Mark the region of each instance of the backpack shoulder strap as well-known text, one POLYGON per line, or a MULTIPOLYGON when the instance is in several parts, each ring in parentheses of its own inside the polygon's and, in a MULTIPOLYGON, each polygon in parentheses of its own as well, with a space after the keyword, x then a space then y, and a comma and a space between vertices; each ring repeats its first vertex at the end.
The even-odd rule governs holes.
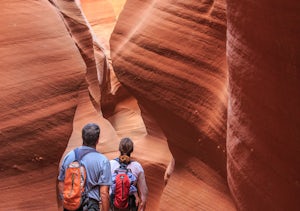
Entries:
POLYGON ((87 154, 91 152, 97 152, 96 149, 92 148, 84 149, 77 148, 74 150, 75 156, 75 160, 77 161, 81 161, 82 158, 87 154))
POLYGON ((118 157, 113 160, 117 161, 120 165, 120 161, 118 157))

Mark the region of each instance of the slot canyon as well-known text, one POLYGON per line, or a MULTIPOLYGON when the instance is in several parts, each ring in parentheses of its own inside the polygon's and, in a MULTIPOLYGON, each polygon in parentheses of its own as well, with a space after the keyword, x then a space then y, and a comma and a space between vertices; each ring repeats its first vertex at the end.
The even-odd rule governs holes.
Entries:
POLYGON ((81 129, 86 123, 93 122, 100 125, 101 133, 97 150, 111 160, 119 155, 118 148, 119 140, 123 137, 131 137, 135 147, 132 157, 142 163, 149 191, 146 211, 183 211, 286 210, 293 211, 300 210, 300 10, 300 1, 266 0, 257 1, 221 0, 34 0, 2 0, 0 8, 0 113, 0 179, 0 210, 61 210, 56 187, 59 166, 63 155, 82 144, 81 129))

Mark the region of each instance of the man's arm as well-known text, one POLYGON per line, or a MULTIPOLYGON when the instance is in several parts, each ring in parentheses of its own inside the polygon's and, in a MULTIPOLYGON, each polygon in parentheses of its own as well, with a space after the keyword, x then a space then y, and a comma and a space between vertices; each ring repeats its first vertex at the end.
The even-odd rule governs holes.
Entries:
POLYGON ((100 188, 100 194, 102 205, 101 211, 109 211, 110 204, 109 203, 109 188, 110 186, 105 185, 101 185, 100 188))
POLYGON ((144 211, 145 210, 148 193, 148 189, 147 186, 144 172, 141 172, 139 176, 137 186, 138 186, 138 190, 140 197, 140 202, 139 209, 137 210, 142 211, 144 211))
POLYGON ((62 209, 63 202, 62 204, 63 196, 63 191, 64 185, 64 181, 59 181, 58 179, 57 188, 57 194, 58 202, 57 200, 58 204, 58 210, 62 210, 63 208, 62 209))

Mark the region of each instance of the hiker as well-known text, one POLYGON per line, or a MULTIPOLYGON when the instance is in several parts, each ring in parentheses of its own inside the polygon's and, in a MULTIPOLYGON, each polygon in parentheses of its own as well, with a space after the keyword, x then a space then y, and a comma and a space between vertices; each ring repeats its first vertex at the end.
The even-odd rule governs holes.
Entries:
MULTIPOLYGON (((148 192, 147 184, 146 183, 145 176, 143 168, 139 162, 131 159, 131 153, 133 152, 134 146, 133 141, 129 138, 122 138, 119 144, 119 148, 120 156, 117 158, 110 161, 111 167, 111 173, 114 174, 115 170, 119 168, 120 168, 121 165, 126 165, 127 169, 129 169, 135 177, 137 181, 136 182, 138 193, 138 197, 135 199, 136 201, 129 204, 134 208, 128 208, 127 210, 136 210, 143 211, 145 210, 148 192), (138 209, 134 207, 136 206, 138 209)), ((117 210, 119 209, 115 209, 113 210, 117 210)))
POLYGON ((137 180, 135 176, 133 174, 130 169, 127 168, 128 164, 128 162, 123 160, 118 160, 125 158, 123 157, 119 158, 115 159, 120 163, 120 167, 115 170, 112 174, 112 181, 113 183, 110 188, 110 193, 111 207, 113 211, 118 210, 118 209, 123 210, 129 208, 134 208, 138 207, 139 201, 140 201, 137 190, 136 186, 137 184, 137 180), (132 204, 135 203, 134 205, 132 204))
MULTIPOLYGON (((66 203, 63 197, 67 198, 67 195, 63 195, 64 186, 66 183, 67 178, 65 177, 70 163, 74 162, 76 155, 78 158, 78 152, 85 155, 81 156, 80 162, 82 163, 85 168, 86 173, 85 192, 86 196, 84 199, 85 203, 80 205, 80 207, 75 210, 82 211, 80 210, 96 211, 100 211, 100 203, 101 205, 101 211, 109 211, 109 188, 112 183, 111 178, 111 169, 109 160, 102 154, 96 151, 96 146, 99 141, 100 129, 98 125, 93 123, 89 123, 83 127, 82 132, 82 138, 83 142, 81 146, 70 152, 64 157, 60 170, 58 178, 58 182, 59 197, 64 203, 63 207, 65 211, 70 210, 70 208, 66 210, 66 203)), ((72 185, 74 180, 72 177, 72 185)))

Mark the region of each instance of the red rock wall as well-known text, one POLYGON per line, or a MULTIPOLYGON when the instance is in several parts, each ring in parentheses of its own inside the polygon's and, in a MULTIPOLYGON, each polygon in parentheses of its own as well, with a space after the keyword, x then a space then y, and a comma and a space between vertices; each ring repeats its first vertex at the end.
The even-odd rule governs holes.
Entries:
MULTIPOLYGON (((228 183, 238 209, 243 210, 296 210, 299 197, 299 127, 300 116, 297 108, 300 104, 299 91, 299 38, 299 4, 295 1, 284 2, 278 1, 244 2, 229 0, 226 5, 221 1, 144 1, 128 1, 121 14, 111 39, 112 58, 115 71, 119 79, 138 100, 142 108, 147 110, 155 119, 167 137, 169 146, 176 162, 174 172, 162 196, 160 208, 167 209, 170 205, 182 208, 183 204, 175 200, 180 197, 186 198, 173 190, 176 185, 178 189, 200 186, 201 179, 193 182, 191 173, 199 179, 201 167, 189 166, 202 160, 222 174, 226 163, 222 151, 228 150, 227 165, 228 183), (178 181, 182 174, 190 183, 178 187, 178 181), (227 7, 228 26, 226 39, 225 7, 227 7), (229 73, 228 95, 229 105, 227 109, 227 73, 229 73), (230 64, 228 70, 225 62, 226 58, 230 64), (225 109, 230 117, 227 122, 225 109), (226 150, 224 145, 227 136, 226 150), (227 50, 224 49, 227 41, 227 50)), ((202 205, 186 195, 188 203, 200 209, 205 209, 202 205)))
MULTIPOLYGON (((227 90, 226 45, 226 24, 225 1, 168 1, 140 1, 128 0, 125 5, 123 11, 120 15, 110 40, 112 63, 117 76, 120 81, 137 99, 141 107, 142 112, 153 117, 164 133, 168 141, 168 145, 175 160, 175 168, 161 196, 159 207, 153 205, 154 210, 168 210, 175 207, 179 210, 214 210, 218 209, 235 210, 223 178, 215 175, 226 175, 226 153, 225 149, 226 137, 227 90), (219 200, 218 206, 209 202, 219 200)), ((145 121, 148 130, 154 128, 145 121)))
POLYGON ((228 153, 228 181, 233 195, 240 210, 299 210, 300 193, 300 156, 300 132, 299 128, 300 122, 300 76, 299 72, 300 62, 300 18, 299 14, 300 6, 299 1, 247 1, 227 0, 228 29, 228 46, 227 50, 229 71, 229 93, 227 149, 228 153))
POLYGON ((94 33, 88 21, 83 12, 79 1, 75 1, 57 0, 53 4, 58 10, 61 15, 64 22, 71 35, 73 40, 78 48, 87 67, 86 72, 85 78, 88 85, 88 89, 92 99, 91 99, 95 105, 96 109, 100 110, 101 91, 106 91, 109 87, 107 80, 109 78, 108 65, 108 61, 104 53, 105 49, 97 41, 96 35, 94 33), (99 85, 102 85, 101 90, 99 85))
POLYGON ((78 94, 84 89, 88 89, 90 98, 96 108, 100 110, 100 92, 106 90, 107 68, 107 61, 100 45, 94 40, 93 35, 85 18, 75 1, 25 1, 5 0, 1 2, 0 25, 0 53, 1 57, 0 66, 1 83, 0 108, 1 113, 0 130, 0 157, 2 161, 0 165, 1 188, 0 195, 1 199, 0 210, 57 210, 55 186, 59 160, 65 149, 73 130, 73 120, 78 103, 78 94), (102 83, 104 89, 99 89, 102 83))
POLYGON ((116 157, 119 136, 130 135, 136 139, 135 156, 144 166, 149 189, 147 210, 169 210, 175 207, 179 210, 236 210, 232 196, 238 210, 297 210, 300 196, 299 170, 300 159, 299 132, 300 114, 298 108, 300 104, 299 47, 300 5, 295 1, 251 1, 243 2, 234 0, 200 1, 148 0, 144 1, 128 0, 111 37, 111 45, 113 65, 116 75, 128 92, 119 91, 120 84, 117 80, 112 81, 115 96, 110 95, 106 107, 113 106, 109 111, 111 124, 101 116, 100 105, 110 87, 106 47, 111 28, 114 24, 113 9, 108 5, 115 5, 115 1, 101 1, 86 0, 83 7, 92 23, 97 35, 104 36, 104 46, 95 41, 95 35, 75 1, 52 0, 30 1, 2 0, 0 12, 0 74, 1 78, 0 91, 0 175, 1 199, 0 210, 56 210, 55 190, 58 162, 63 152, 80 145, 80 128, 88 121, 100 122, 104 132, 98 148, 110 158, 116 157), (90 10, 89 6, 108 7, 99 19, 94 16, 97 12, 90 10), (141 121, 135 100, 127 97, 133 93, 141 107, 145 125, 141 121), (171 156, 164 141, 166 136, 175 163, 166 168, 171 156), (102 19, 104 23, 100 31, 97 27, 102 19))
POLYGON ((224 173, 225 168, 226 108, 226 60, 225 53, 226 31, 225 5, 224 1, 211 2, 207 1, 200 4, 196 1, 127 1, 123 11, 120 15, 119 19, 111 38, 111 48, 113 65, 118 78, 138 100, 142 107, 148 110, 157 120, 167 137, 173 154, 178 161, 189 159, 189 157, 200 157, 224 173), (184 152, 189 152, 185 157, 184 152))
POLYGON ((39 161, 47 165, 56 161, 66 144, 72 129, 72 121, 76 106, 76 98, 80 84, 84 81, 85 65, 78 50, 70 36, 55 8, 48 1, 32 1, 24 2, 10 0, 1 2, 1 18, 0 22, 1 28, 0 48, 1 60, 1 97, 0 104, 1 118, 0 129, 1 147, 0 152, 1 164, 1 174, 9 175, 19 173, 40 167, 39 161))

